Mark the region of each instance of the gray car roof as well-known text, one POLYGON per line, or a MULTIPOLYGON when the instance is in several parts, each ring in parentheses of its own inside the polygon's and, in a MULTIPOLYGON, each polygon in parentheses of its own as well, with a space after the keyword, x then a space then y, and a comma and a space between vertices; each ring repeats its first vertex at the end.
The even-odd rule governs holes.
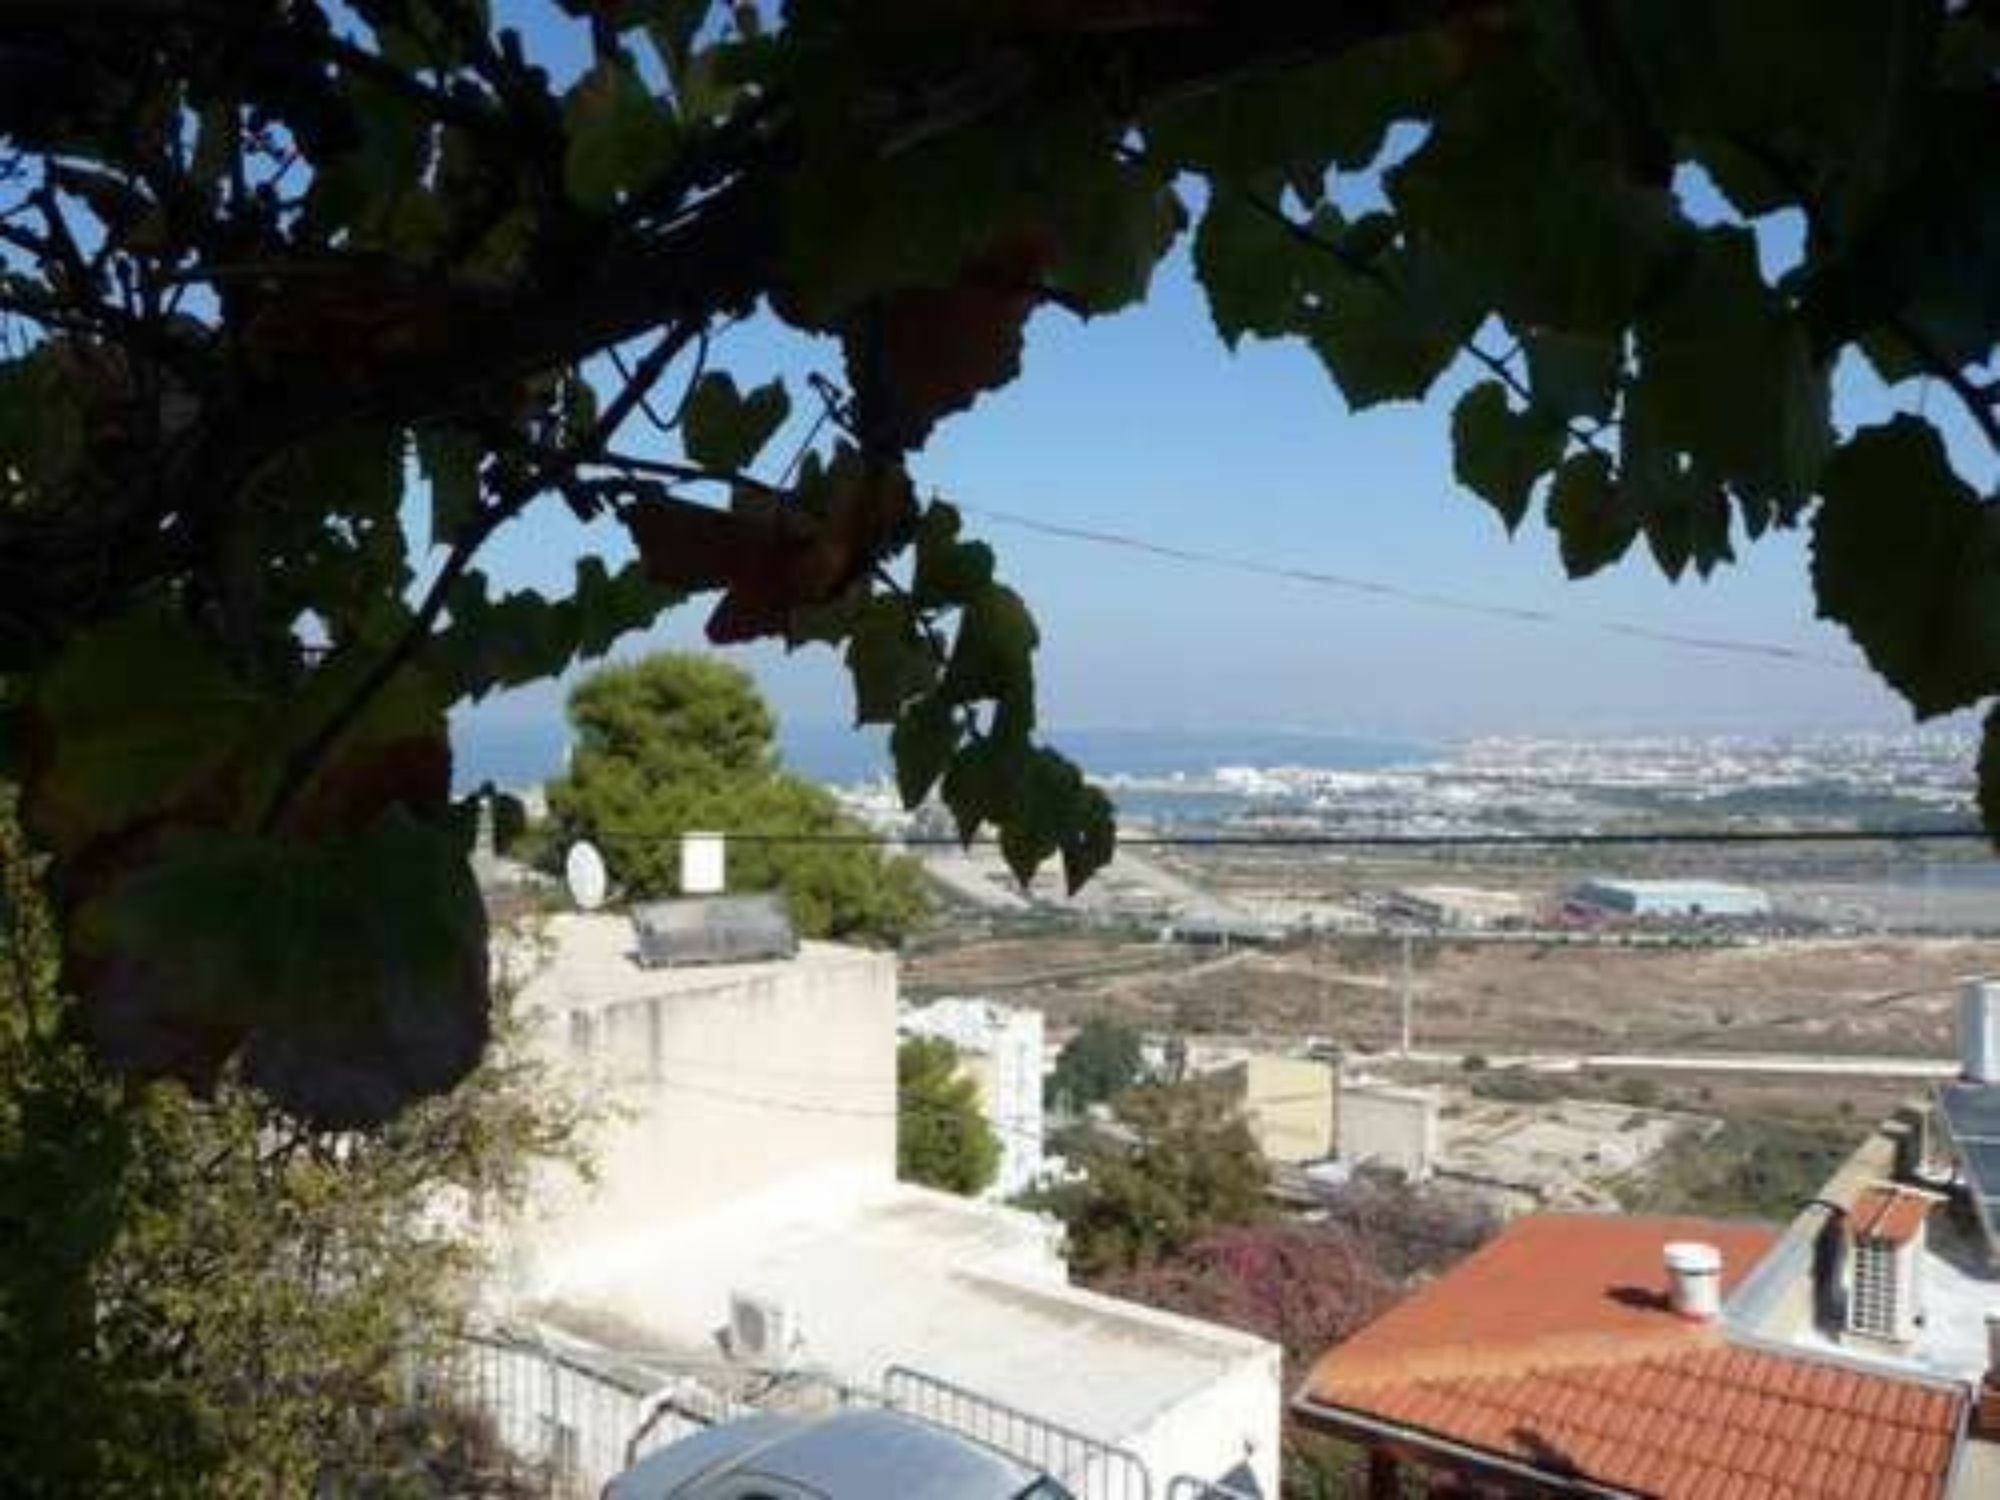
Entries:
MULTIPOLYGON (((826 1500, 879 1500, 887 1495, 909 1500, 1014 1500, 1043 1478, 1037 1472, 997 1452, 900 1412, 870 1409, 842 1412, 815 1419, 763 1415, 714 1427, 648 1457, 608 1486, 605 1500, 702 1500, 738 1494, 745 1480, 767 1479, 826 1500)), ((1036 1492, 1053 1498, 1062 1492, 1051 1487, 1036 1492)))

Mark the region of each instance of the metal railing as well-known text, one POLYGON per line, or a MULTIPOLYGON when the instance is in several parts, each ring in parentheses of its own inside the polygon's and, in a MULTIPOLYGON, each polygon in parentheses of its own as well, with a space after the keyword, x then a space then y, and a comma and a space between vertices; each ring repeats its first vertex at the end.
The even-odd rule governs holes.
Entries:
POLYGON ((419 1401, 484 1415, 502 1447, 541 1476, 542 1492, 553 1497, 595 1496, 609 1480, 648 1454, 713 1425, 764 1411, 819 1413, 856 1405, 882 1405, 883 1397, 813 1370, 764 1371, 646 1353, 563 1345, 529 1332, 503 1328, 461 1334, 447 1346, 416 1361, 411 1394, 419 1401))
MULTIPOLYGON (((493 1424, 495 1438, 513 1454, 545 1475, 545 1490, 551 1496, 593 1495, 627 1464, 628 1435, 637 1429, 658 1397, 658 1384, 594 1366, 539 1341, 499 1332, 463 1335, 421 1363, 415 1381, 419 1398, 484 1414, 493 1424)), ((670 1442, 681 1433, 662 1430, 659 1442, 670 1442)))
POLYGON ((1165 1500, 1269 1500, 1257 1491, 1223 1482, 1203 1480, 1189 1475, 1182 1475, 1172 1478, 1167 1487, 1165 1500))
POLYGON ((884 1375, 883 1390, 888 1404, 1011 1456, 1059 1480, 1081 1500, 1150 1500, 1151 1484, 1148 1470, 1138 1455, 909 1366, 891 1366, 884 1375))

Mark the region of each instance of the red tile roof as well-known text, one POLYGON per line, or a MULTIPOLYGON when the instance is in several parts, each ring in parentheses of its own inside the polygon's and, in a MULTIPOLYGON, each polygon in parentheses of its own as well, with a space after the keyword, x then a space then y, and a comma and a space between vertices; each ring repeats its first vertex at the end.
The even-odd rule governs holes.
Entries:
POLYGON ((1934 1199, 1930 1194, 1881 1185, 1867 1188, 1857 1195, 1847 1219, 1850 1234, 1857 1241, 1871 1240, 1900 1245, 1914 1238, 1923 1225, 1934 1199))
POLYGON ((1343 1409, 1542 1469, 1663 1497, 1857 1495, 1902 1500, 1941 1495, 1958 1431, 1962 1393, 1793 1355, 1732 1345, 1718 1326, 1681 1319, 1667 1306, 1663 1246, 1670 1240, 1699 1240, 1722 1250, 1725 1293, 1750 1270, 1775 1237, 1764 1228, 1684 1218, 1550 1214, 1520 1219, 1487 1246, 1319 1360, 1301 1398, 1305 1407, 1343 1409))

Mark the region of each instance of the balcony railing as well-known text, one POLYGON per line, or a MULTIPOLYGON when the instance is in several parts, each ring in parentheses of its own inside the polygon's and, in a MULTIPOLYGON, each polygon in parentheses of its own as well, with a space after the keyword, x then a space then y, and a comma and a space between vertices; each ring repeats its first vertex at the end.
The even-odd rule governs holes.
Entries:
POLYGON ((883 1388, 888 1404, 1003 1452, 1059 1480, 1081 1500, 1151 1500, 1151 1478, 1145 1465, 1135 1454, 941 1378, 904 1366, 892 1366, 884 1375, 883 1388))

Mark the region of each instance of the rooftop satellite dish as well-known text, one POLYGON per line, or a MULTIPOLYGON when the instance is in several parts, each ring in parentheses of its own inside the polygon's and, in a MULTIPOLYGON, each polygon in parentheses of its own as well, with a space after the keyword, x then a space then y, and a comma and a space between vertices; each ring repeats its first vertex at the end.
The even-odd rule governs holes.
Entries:
POLYGON ((587 841, 579 841, 570 845, 565 860, 565 883, 575 905, 582 911, 593 911, 603 906, 608 890, 608 874, 603 858, 594 845, 587 841))

